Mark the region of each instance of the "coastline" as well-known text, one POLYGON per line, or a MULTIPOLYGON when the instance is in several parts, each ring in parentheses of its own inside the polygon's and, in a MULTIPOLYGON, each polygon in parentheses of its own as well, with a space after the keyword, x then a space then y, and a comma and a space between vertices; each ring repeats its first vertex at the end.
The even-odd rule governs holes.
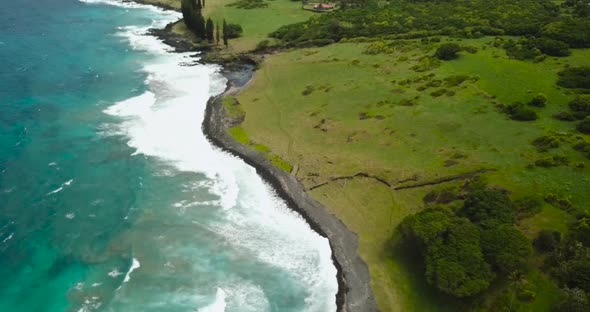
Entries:
POLYGON ((226 95, 238 92, 244 85, 236 84, 229 78, 225 92, 208 100, 202 128, 205 135, 215 146, 240 158, 255 168, 260 176, 273 187, 279 196, 288 203, 288 206, 301 215, 314 231, 328 239, 332 250, 332 260, 337 269, 338 292, 336 296, 337 311, 379 311, 370 285, 370 275, 366 264, 357 253, 358 245, 357 235, 349 230, 337 217, 329 213, 326 208, 309 196, 302 185, 294 176, 276 167, 262 154, 234 140, 226 131, 232 121, 225 116, 221 99, 226 95))
MULTIPOLYGON (((208 47, 197 47, 181 36, 172 32, 173 23, 169 23, 164 29, 151 29, 150 34, 158 38, 168 45, 174 48, 176 52, 202 52, 197 56, 209 63, 219 64, 223 66, 223 74, 228 80, 225 91, 221 94, 210 98, 207 103, 202 128, 204 135, 215 146, 241 159, 256 169, 257 173, 271 186, 284 201, 306 221, 315 232, 328 239, 332 252, 332 260, 337 270, 338 291, 335 298, 338 311, 360 311, 364 312, 379 311, 371 287, 369 269, 357 252, 358 246, 358 236, 351 231, 335 216, 329 213, 325 207, 310 197, 303 186, 294 176, 274 166, 265 156, 234 140, 226 131, 231 122, 224 114, 223 106, 221 100, 225 95, 238 93, 250 80, 254 72, 257 68, 258 62, 250 56, 242 53, 229 59, 207 59, 206 53, 211 51, 208 47), (245 66, 250 65, 251 69, 244 71, 245 66)), ((139 0, 126 0, 148 5, 152 5, 167 10, 178 11, 170 6, 139 0)))

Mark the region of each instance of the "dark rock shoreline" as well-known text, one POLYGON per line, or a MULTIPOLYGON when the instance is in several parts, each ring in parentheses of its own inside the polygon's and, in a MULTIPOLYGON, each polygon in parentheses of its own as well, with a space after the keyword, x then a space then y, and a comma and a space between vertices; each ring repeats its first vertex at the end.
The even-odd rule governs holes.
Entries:
MULTIPOLYGON (((327 209, 308 195, 303 186, 294 176, 276 167, 263 155, 235 141, 226 131, 231 121, 225 117, 221 98, 227 93, 236 91, 249 81, 258 65, 257 61, 251 56, 241 54, 228 59, 217 60, 206 55, 198 55, 208 63, 221 64, 224 68, 223 74, 228 80, 226 89, 223 94, 210 98, 207 105, 202 127, 204 134, 214 145, 242 159, 257 170, 264 180, 272 186, 280 197, 287 202, 288 206, 302 216, 314 231, 328 239, 332 250, 332 259, 337 271, 338 291, 336 298, 337 311, 348 312, 368 312, 379 311, 370 284, 370 275, 366 264, 357 253, 358 245, 358 239, 355 233, 351 232, 337 217, 329 213, 327 209)), ((207 51, 209 47, 199 47, 181 36, 172 32, 173 22, 162 29, 151 29, 150 34, 156 36, 166 44, 174 47, 176 52, 207 51)), ((142 0, 127 0, 161 7, 170 10, 176 10, 175 8, 149 3, 142 0)))
MULTIPOLYGON (((247 163, 255 168, 260 175, 275 189, 280 197, 287 202, 288 206, 299 213, 315 231, 329 240, 332 251, 332 258, 338 272, 337 277, 339 288, 336 298, 336 302, 338 311, 360 311, 365 312, 378 311, 371 288, 369 271, 365 263, 357 253, 358 242, 356 234, 347 229, 345 225, 325 208, 307 194, 302 184, 292 175, 276 167, 263 155, 254 150, 235 141, 227 132, 229 120, 224 115, 224 109, 221 100, 224 94, 211 98, 208 102, 202 127, 204 133, 213 144, 226 151, 241 158, 247 163)), ((230 79, 226 88, 226 92, 242 87, 240 83, 236 84, 230 79)))

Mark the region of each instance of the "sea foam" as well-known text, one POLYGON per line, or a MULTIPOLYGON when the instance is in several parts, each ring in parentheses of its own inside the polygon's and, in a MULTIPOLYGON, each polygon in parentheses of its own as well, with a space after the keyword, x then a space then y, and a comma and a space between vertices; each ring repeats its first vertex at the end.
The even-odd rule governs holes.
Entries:
MULTIPOLYGON (((103 111, 108 114, 119 118, 117 133, 127 136, 129 146, 135 149, 135 153, 153 157, 172 165, 179 171, 201 173, 213 182, 206 185, 210 191, 218 196, 221 209, 217 212, 222 221, 207 225, 224 238, 231 248, 238 249, 273 267, 282 268, 303 285, 309 294, 305 301, 307 311, 334 311, 337 288, 336 271, 331 259, 331 251, 327 240, 311 230, 302 218, 291 210, 257 174, 255 169, 247 165, 240 159, 217 149, 206 139, 201 128, 207 101, 211 97, 224 91, 226 80, 219 72, 220 67, 212 65, 195 65, 194 53, 171 53, 171 49, 155 37, 148 35, 148 27, 120 27, 118 35, 126 39, 134 49, 151 54, 154 58, 145 65, 147 91, 141 95, 118 102, 103 111)), ((268 304, 263 291, 246 281, 234 281, 227 285, 216 285, 215 301, 198 311, 224 311, 226 306, 238 307, 247 300, 254 302, 251 310, 267 310, 268 304)), ((174 13, 154 22, 153 27, 174 20, 174 13)), ((106 4, 116 1, 100 1, 106 4)), ((88 2, 100 2, 93 0, 84 0, 88 2)))

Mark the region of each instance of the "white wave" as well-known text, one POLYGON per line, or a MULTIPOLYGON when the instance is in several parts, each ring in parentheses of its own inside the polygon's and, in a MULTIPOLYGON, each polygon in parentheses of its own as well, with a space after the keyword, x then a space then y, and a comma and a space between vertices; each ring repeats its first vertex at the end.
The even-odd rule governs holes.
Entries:
POLYGON ((216 294, 214 302, 207 306, 199 309, 198 311, 201 312, 224 312, 226 307, 226 295, 222 288, 217 288, 216 294))
MULTIPOLYGON (((155 157, 172 165, 178 170, 202 173, 212 181, 192 187, 205 187, 219 197, 221 222, 206 225, 224 237, 231 246, 275 267, 283 268, 304 286, 309 295, 306 301, 307 311, 335 311, 334 297, 337 291, 336 270, 332 262, 329 242, 311 230, 302 218, 291 210, 257 174, 255 169, 247 165, 243 161, 212 146, 202 133, 201 126, 208 97, 221 93, 224 89, 226 80, 218 72, 220 67, 209 65, 194 65, 196 59, 189 53, 170 53, 170 48, 154 37, 146 35, 148 27, 134 27, 120 27, 120 36, 126 38, 135 50, 144 51, 153 56, 153 60, 143 67, 148 76, 145 82, 149 90, 138 96, 118 102, 104 110, 105 113, 120 118, 116 133, 125 135, 128 139, 128 145, 135 149, 135 153, 155 157)), ((222 285, 215 285, 218 289, 214 307, 231 306, 241 307, 240 292, 222 285)), ((267 310, 268 304, 262 290, 256 294, 257 310, 267 310)), ((178 202, 171 205, 178 208, 191 207, 191 202, 178 202)), ((166 175, 175 174, 165 171, 166 175)))
POLYGON ((60 187, 52 191, 51 191, 45 195, 49 195, 57 193, 63 190, 63 186, 60 186, 60 187))
POLYGON ((122 273, 116 268, 115 268, 109 272, 108 275, 113 278, 115 278, 123 274, 124 273, 122 273))
POLYGON ((141 266, 139 261, 135 258, 133 258, 131 267, 130 268, 126 274, 126 275, 123 282, 126 283, 130 280, 131 276, 131 273, 135 270, 141 266))
POLYGON ((13 238, 14 235, 13 231, 11 234, 2 241, 2 243, 6 243, 8 241, 13 238))
POLYGON ((71 179, 63 183, 62 184, 62 185, 56 189, 46 194, 47 195, 51 195, 59 192, 63 190, 65 186, 70 186, 71 184, 71 183, 75 180, 71 179))

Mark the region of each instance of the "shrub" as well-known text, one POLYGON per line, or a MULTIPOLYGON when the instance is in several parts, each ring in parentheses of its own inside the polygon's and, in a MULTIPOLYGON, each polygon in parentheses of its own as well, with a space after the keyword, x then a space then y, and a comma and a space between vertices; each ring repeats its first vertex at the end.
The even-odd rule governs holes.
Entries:
POLYGON ((405 239, 410 239, 413 246, 417 246, 421 250, 426 268, 425 276, 428 282, 442 292, 458 297, 467 297, 478 293, 486 289, 494 277, 489 266, 484 260, 480 242, 480 236, 478 228, 466 219, 457 217, 449 209, 435 208, 431 207, 406 218, 399 227, 405 239))
POLYGON ((553 117, 559 120, 564 121, 574 121, 579 119, 573 114, 569 112, 560 112, 555 114, 554 113, 553 117))
POLYGON ((569 163, 569 158, 568 160, 565 156, 555 155, 554 156, 546 157, 535 161, 535 165, 539 167, 552 167, 563 166, 561 165, 567 166, 569 163))
POLYGON ((575 111, 576 112, 582 112, 582 113, 590 115, 590 95, 583 95, 577 97, 568 104, 571 110, 575 111))
POLYGON ((446 84, 447 87, 455 87, 460 85, 464 82, 470 79, 471 77, 467 75, 454 75, 444 78, 444 80, 446 84))
POLYGON ((538 107, 543 107, 545 106, 547 101, 547 97, 544 94, 540 93, 538 95, 534 97, 531 101, 528 102, 528 105, 538 107))
POLYGON ((477 53, 478 50, 477 47, 473 46, 464 46, 463 45, 462 50, 467 52, 473 54, 477 53))
POLYGON ((232 39, 233 38, 237 38, 241 36, 243 32, 243 31, 242 27, 238 24, 232 23, 228 23, 226 26, 226 31, 228 38, 232 39))
POLYGON ((270 41, 267 39, 260 41, 256 46, 255 50, 258 51, 263 51, 267 50, 270 46, 270 41))
POLYGON ((568 210, 572 209, 573 207, 571 201, 567 198, 562 197, 558 195, 552 193, 548 193, 544 198, 544 200, 548 203, 561 209, 568 210))
POLYGON ((482 250, 487 261, 498 271, 506 274, 521 270, 526 266, 526 262, 532 251, 529 240, 518 230, 513 225, 502 225, 488 230, 483 231, 481 236, 482 238, 481 244, 482 250))
POLYGON ((444 43, 436 50, 435 55, 438 59, 443 60, 450 60, 454 59, 458 57, 457 53, 462 50, 461 49, 461 48, 458 44, 454 43, 444 43))
POLYGON ((538 38, 536 39, 531 39, 536 48, 537 48, 543 53, 547 55, 559 57, 568 56, 572 53, 569 49, 569 45, 563 41, 555 40, 547 38, 538 38))
POLYGON ((590 89, 590 67, 586 66, 581 67, 573 67, 567 68, 563 70, 558 73, 559 77, 557 83, 558 85, 566 88, 577 89, 590 89))
POLYGON ((585 134, 590 134, 590 117, 587 117, 587 118, 576 125, 576 129, 580 132, 584 133, 585 134))
POLYGON ((264 2, 264 0, 239 0, 226 5, 228 7, 235 7, 243 9, 263 8, 268 6, 268 3, 264 2))
POLYGON ((514 205, 516 209, 517 218, 522 219, 533 216, 541 211, 541 205, 542 205, 541 201, 533 197, 526 197, 515 201, 514 205))
POLYGON ((513 104, 505 106, 501 109, 507 114, 508 114, 511 119, 519 121, 532 121, 538 119, 538 115, 534 111, 527 108, 521 103, 518 102, 513 104))
POLYGON ((545 152, 549 150, 550 149, 559 147, 560 139, 554 136, 542 136, 532 141, 532 145, 536 147, 539 152, 545 152))
POLYGON ((480 224, 485 227, 492 227, 498 224, 512 224, 516 221, 513 205, 507 195, 499 191, 490 189, 486 189, 482 190, 476 191, 470 193, 466 196, 464 204, 462 208, 459 212, 459 215, 466 217, 476 224, 480 224))
POLYGON ((434 97, 438 97, 446 93, 447 90, 443 88, 444 89, 439 89, 435 91, 430 93, 430 95, 434 97))
POLYGON ((556 249, 559 245, 561 241, 561 233, 557 231, 543 229, 533 241, 533 245, 538 252, 543 253, 551 252, 556 249))

